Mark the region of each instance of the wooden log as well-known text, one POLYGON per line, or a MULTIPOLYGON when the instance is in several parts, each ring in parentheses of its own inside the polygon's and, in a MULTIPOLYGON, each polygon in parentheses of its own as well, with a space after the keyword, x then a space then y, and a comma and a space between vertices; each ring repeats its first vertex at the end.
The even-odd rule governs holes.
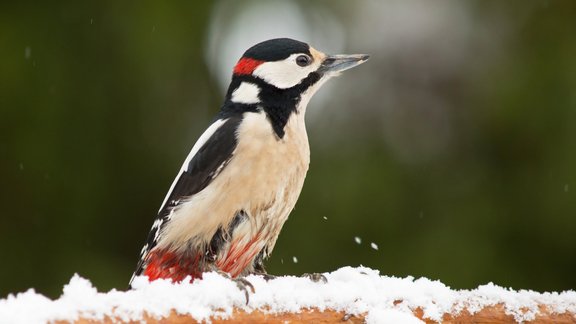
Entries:
MULTIPOLYGON (((309 309, 295 313, 268 313, 258 310, 248 312, 241 310, 235 310, 230 318, 211 318, 213 324, 265 323, 290 323, 294 324, 315 323, 365 323, 365 314, 359 315, 351 315, 341 311, 309 309)), ((442 322, 447 324, 458 323, 517 323, 513 316, 506 314, 504 305, 500 304, 494 306, 486 307, 475 313, 471 313, 467 309, 455 314, 444 314, 442 322)), ((539 306, 539 312, 534 320, 523 322, 536 324, 543 323, 568 324, 572 323, 576 324, 576 314, 570 313, 557 314, 549 311, 546 306, 539 306)), ((179 324, 200 323, 189 315, 184 315, 172 312, 168 317, 156 318, 147 315, 143 318, 146 323, 158 324, 169 323, 179 324)), ((121 322, 119 318, 107 317, 103 320, 79 319, 73 323, 80 324, 92 324, 99 323, 108 324, 121 322)), ((413 311, 414 316, 429 324, 438 322, 423 317, 425 316, 421 308, 413 311)), ((69 323, 62 321, 57 321, 58 324, 69 323)), ((130 323, 138 323, 141 321, 131 321, 130 323)))

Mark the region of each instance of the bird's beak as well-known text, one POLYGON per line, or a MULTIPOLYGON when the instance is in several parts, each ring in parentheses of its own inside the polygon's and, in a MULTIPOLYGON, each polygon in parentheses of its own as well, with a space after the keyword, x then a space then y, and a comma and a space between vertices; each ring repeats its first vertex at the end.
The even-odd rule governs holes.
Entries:
POLYGON ((363 63, 369 59, 369 55, 361 54, 355 54, 349 55, 345 54, 341 55, 331 55, 326 57, 317 72, 326 73, 337 73, 354 67, 359 65, 363 63))

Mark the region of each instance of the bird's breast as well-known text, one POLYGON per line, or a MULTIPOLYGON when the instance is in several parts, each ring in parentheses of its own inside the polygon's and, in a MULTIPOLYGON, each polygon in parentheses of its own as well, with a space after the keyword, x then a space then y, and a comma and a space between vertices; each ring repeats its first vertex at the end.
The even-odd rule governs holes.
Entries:
POLYGON ((264 113, 246 113, 245 117, 238 130, 238 146, 234 153, 234 159, 241 163, 237 163, 236 166, 247 168, 251 178, 257 183, 279 180, 294 172, 301 171, 304 167, 304 173, 307 169, 309 162, 309 145, 303 116, 293 113, 285 126, 285 135, 280 139, 274 132, 270 122, 264 113))
POLYGON ((175 210, 159 245, 176 247, 197 246, 205 246, 219 228, 227 228, 239 211, 244 211, 249 219, 234 230, 235 239, 249 239, 258 236, 260 243, 253 248, 262 248, 261 244, 273 245, 282 226, 294 206, 301 191, 308 168, 310 157, 309 147, 303 114, 292 114, 285 127, 285 135, 281 139, 277 137, 265 113, 245 113, 236 133, 238 141, 231 160, 209 185, 175 210))
POLYGON ((273 130, 270 122, 264 113, 247 113, 243 122, 238 130, 238 146, 234 153, 234 162, 230 171, 242 180, 241 185, 248 195, 247 199, 254 215, 261 214, 266 207, 270 208, 277 204, 292 208, 301 190, 308 167, 310 159, 309 145, 303 116, 296 114, 292 114, 285 127, 285 134, 283 138, 279 138, 273 130))
POLYGON ((230 200, 231 206, 227 210, 236 210, 240 208, 248 213, 249 220, 239 224, 232 232, 232 240, 219 256, 217 265, 234 276, 250 268, 256 255, 264 250, 264 257, 272 250, 282 227, 297 200, 302 188, 309 163, 309 148, 303 116, 293 114, 285 127, 285 135, 281 140, 277 137, 265 115, 253 113, 246 116, 238 131, 239 142, 233 159, 239 163, 230 163, 230 171, 238 181, 230 182, 227 191, 236 197, 230 200))

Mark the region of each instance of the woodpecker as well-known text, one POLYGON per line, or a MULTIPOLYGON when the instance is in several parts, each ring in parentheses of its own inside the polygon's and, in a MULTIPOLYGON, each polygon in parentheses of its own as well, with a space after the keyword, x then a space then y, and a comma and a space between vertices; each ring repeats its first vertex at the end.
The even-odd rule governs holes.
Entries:
POLYGON ((261 42, 248 49, 234 67, 232 79, 223 104, 215 119, 193 146, 163 201, 141 253, 139 262, 130 283, 136 275, 146 275, 150 281, 162 278, 180 281, 189 276, 193 279, 202 277, 202 272, 213 271, 223 272, 235 279, 250 274, 266 274, 263 262, 271 253, 284 223, 299 197, 309 165, 310 155, 305 122, 306 107, 310 99, 326 80, 366 61, 369 55, 327 55, 302 42, 285 37, 261 42))

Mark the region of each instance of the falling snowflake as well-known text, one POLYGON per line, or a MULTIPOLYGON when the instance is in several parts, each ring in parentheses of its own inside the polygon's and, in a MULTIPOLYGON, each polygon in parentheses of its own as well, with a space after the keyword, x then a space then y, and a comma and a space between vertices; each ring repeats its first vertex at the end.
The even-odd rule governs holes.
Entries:
POLYGON ((372 249, 377 250, 378 250, 378 245, 375 243, 373 241, 370 245, 372 249))
POLYGON ((293 256, 293 261, 294 263, 298 263, 298 260, 296 256, 293 256))
POLYGON ((354 236, 354 239, 357 244, 361 244, 362 241, 360 237, 356 236, 355 238, 354 236))

